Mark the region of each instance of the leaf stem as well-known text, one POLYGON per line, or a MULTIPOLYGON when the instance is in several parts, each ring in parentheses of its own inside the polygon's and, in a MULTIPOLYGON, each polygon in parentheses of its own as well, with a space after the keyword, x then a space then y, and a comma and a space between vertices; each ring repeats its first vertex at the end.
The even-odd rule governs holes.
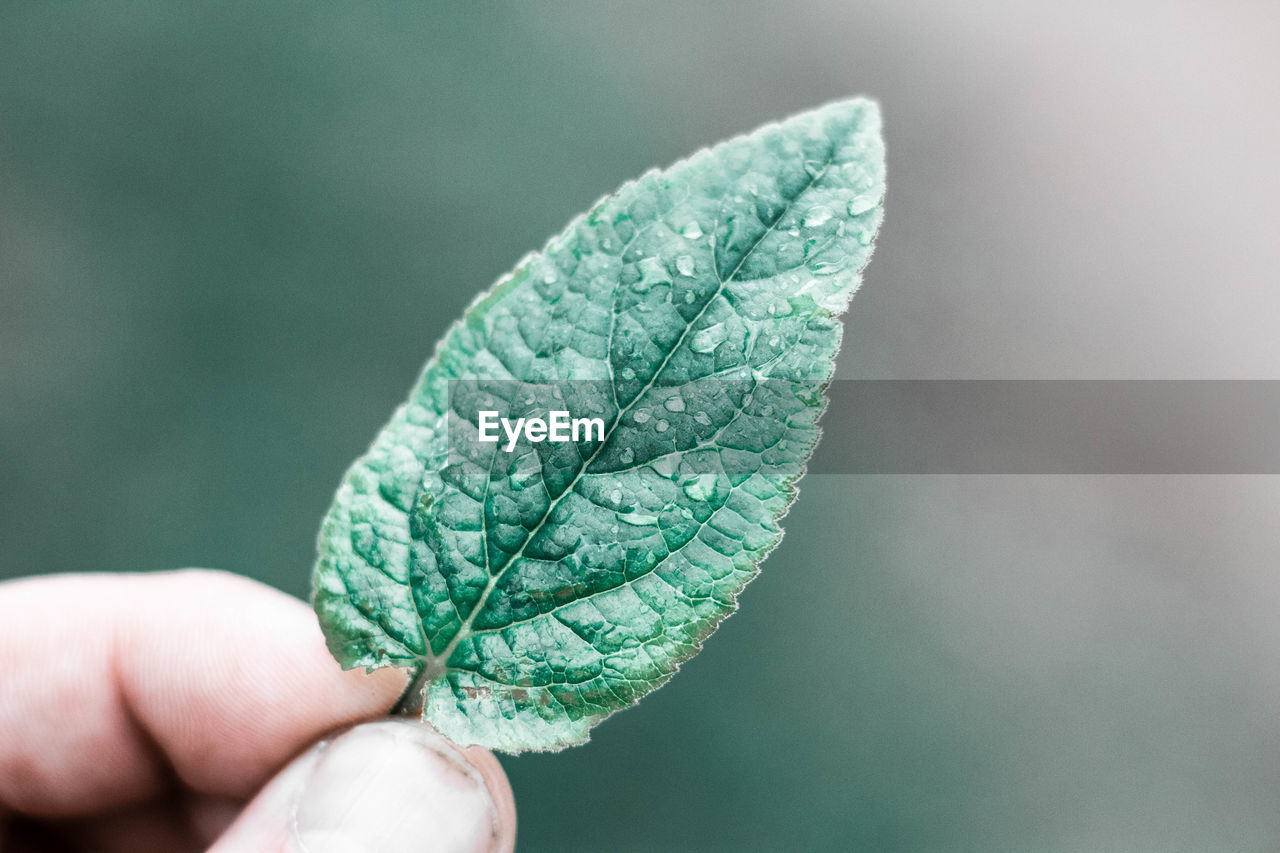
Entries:
POLYGON ((423 710, 427 685, 437 673, 432 672, 430 668, 425 662, 414 670, 409 684, 397 700, 391 711, 393 715, 420 716, 423 710))

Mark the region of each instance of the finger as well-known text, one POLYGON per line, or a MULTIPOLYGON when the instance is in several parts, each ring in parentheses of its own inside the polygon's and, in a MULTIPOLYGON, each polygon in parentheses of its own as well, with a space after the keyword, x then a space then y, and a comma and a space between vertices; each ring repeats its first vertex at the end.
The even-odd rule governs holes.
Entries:
POLYGON ((272 781, 213 848, 210 853, 383 853, 419 853, 423 851, 462 851, 480 853, 514 850, 515 834, 514 800, 505 775, 491 753, 478 749, 459 750, 424 723, 402 719, 390 719, 363 724, 319 744, 294 761, 272 781))
POLYGON ((150 575, 70 575, 0 583, 0 805, 35 815, 64 816, 96 812, 153 797, 176 777, 190 789, 214 796, 248 799, 274 771, 324 733, 342 725, 384 714, 404 688, 405 676, 397 671, 343 672, 327 652, 313 614, 305 604, 270 587, 225 573, 192 570, 150 575))

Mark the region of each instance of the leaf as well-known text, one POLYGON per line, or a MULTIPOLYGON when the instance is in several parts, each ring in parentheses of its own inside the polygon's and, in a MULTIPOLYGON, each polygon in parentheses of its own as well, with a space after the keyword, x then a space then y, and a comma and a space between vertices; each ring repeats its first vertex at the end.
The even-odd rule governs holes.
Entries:
POLYGON ((839 319, 858 283, 883 212, 884 168, 877 107, 861 99, 835 103, 705 150, 663 172, 653 171, 606 197, 474 302, 437 348, 408 400, 346 475, 321 529, 313 601, 331 651, 345 668, 395 666, 411 670, 415 680, 402 702, 456 743, 510 751, 557 749, 586 741, 590 727, 666 682, 736 605, 736 597, 781 536, 780 523, 818 437, 817 424, 841 335, 839 319), (547 407, 554 398, 602 418, 604 438, 560 443, 479 443, 478 412, 487 406, 511 415, 547 407))

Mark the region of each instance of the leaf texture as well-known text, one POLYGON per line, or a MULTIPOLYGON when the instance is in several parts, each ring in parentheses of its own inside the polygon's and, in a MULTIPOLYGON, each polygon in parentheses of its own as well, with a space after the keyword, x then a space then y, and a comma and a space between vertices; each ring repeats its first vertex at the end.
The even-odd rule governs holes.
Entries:
POLYGON ((704 151, 663 171, 651 172, 606 197, 474 302, 436 349, 409 398, 345 477, 322 527, 313 581, 315 606, 331 652, 346 668, 396 666, 411 670, 415 680, 403 702, 452 740, 510 752, 556 749, 586 741, 590 727, 664 683, 736 606, 736 597, 781 536, 780 522, 818 437, 817 422, 841 337, 840 316, 858 285, 883 213, 884 159, 876 104, 857 98, 804 113, 704 151), (530 399, 544 407, 550 395, 601 416, 604 440, 533 444, 477 443, 477 411, 487 406, 512 413, 530 399))

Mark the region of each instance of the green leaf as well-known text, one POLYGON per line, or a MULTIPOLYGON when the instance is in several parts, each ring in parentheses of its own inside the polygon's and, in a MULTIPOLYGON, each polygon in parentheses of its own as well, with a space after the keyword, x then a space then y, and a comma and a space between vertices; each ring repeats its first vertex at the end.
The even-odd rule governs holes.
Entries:
POLYGON ((331 652, 345 667, 403 667, 415 675, 401 709, 417 711, 452 741, 508 751, 557 749, 586 741, 590 727, 664 683, 736 606, 736 597, 781 536, 780 522, 818 437, 817 422, 841 337, 840 316, 857 286, 883 212, 884 168, 877 107, 861 99, 835 103, 705 150, 661 172, 653 171, 606 197, 474 302, 437 348, 411 395, 345 477, 321 530, 313 600, 331 652), (554 398, 576 412, 595 412, 604 423, 604 440, 507 444, 478 442, 478 412, 488 407, 514 416, 548 408, 554 398))

